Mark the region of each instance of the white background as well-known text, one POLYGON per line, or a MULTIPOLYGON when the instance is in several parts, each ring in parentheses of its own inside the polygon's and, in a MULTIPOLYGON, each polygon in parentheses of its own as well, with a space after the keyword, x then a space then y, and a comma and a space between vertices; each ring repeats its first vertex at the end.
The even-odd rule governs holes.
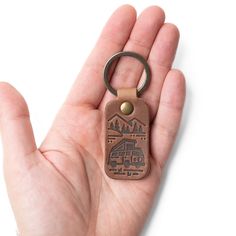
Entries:
MULTIPOLYGON (((25 0, 0 0, 0 80, 10 82, 26 97, 30 110, 38 145, 45 135, 61 103, 64 99, 69 89, 89 52, 92 48, 107 18, 115 8, 124 3, 134 4, 138 12, 150 5, 159 5, 166 11, 167 21, 177 24, 181 32, 180 46, 177 55, 175 66, 183 70, 187 79, 187 100, 181 129, 162 181, 161 191, 156 200, 156 206, 144 231, 144 235, 151 236, 155 235, 164 236, 180 235, 185 236, 209 236, 236 235, 236 142, 235 138, 236 128, 236 69, 236 26, 235 1, 226 0, 222 1, 200 0, 196 1, 184 0, 162 0, 158 1, 146 0, 112 1, 108 0, 90 1, 61 1, 43 0, 39 1, 25 0)), ((15 235, 16 229, 13 216, 8 202, 1 167, 0 176, 0 235, 9 236, 15 235)))

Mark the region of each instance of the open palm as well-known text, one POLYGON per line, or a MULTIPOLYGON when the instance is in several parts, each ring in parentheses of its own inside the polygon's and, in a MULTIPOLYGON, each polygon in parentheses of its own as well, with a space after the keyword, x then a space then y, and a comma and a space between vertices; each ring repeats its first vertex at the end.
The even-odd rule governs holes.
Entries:
MULTIPOLYGON (((4 167, 8 191, 20 234, 25 236, 76 235, 139 235, 152 206, 154 197, 160 182, 161 170, 169 154, 177 132, 183 107, 185 92, 185 84, 183 75, 180 71, 171 69, 178 42, 179 34, 175 25, 164 23, 164 13, 159 7, 149 7, 136 19, 136 12, 131 6, 125 5, 116 10, 107 23, 95 47, 91 53, 74 84, 66 100, 58 114, 46 138, 40 147, 36 147, 29 117, 27 106, 23 98, 13 87, 6 83, 0 83, 0 106, 1 128, 4 150, 4 167), (115 180, 107 177, 104 171, 104 142, 103 121, 105 104, 114 97, 104 88, 102 73, 103 67, 107 59, 115 53, 123 50, 136 52, 142 55, 147 59, 152 71, 152 79, 149 87, 142 97, 150 107, 151 121, 151 141, 150 150, 151 170, 148 176, 140 180, 115 180)), ((142 76, 143 69, 141 65, 131 58, 122 58, 116 66, 111 82, 114 87, 136 87, 142 76)))

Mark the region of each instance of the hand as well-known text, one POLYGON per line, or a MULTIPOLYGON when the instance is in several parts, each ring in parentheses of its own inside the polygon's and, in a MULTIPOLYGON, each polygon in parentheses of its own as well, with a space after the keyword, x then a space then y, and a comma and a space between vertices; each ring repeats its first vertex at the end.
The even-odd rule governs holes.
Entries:
MULTIPOLYGON (((180 71, 171 69, 179 38, 178 28, 171 24, 164 24, 164 12, 158 7, 150 7, 143 11, 136 21, 136 12, 131 6, 125 5, 116 10, 107 23, 95 47, 88 58, 68 96, 57 116, 46 138, 40 147, 36 146, 26 103, 20 94, 10 85, 6 83, 0 83, 0 111, 1 129, 4 151, 4 165, 5 175, 9 196, 16 219, 20 235, 27 236, 41 236, 114 235, 136 235, 140 233, 153 203, 154 197, 160 183, 161 171, 167 159, 174 141, 179 126, 185 95, 185 83, 183 75, 180 71), (105 89, 102 74, 103 67, 107 59, 115 53, 123 50, 136 52, 147 58, 152 71, 152 79, 149 87, 142 97, 150 107, 151 117, 151 142, 150 149, 151 171, 149 175, 143 179, 136 181, 115 180, 106 176, 103 168, 104 164, 103 141, 104 136, 102 128, 105 104, 114 97, 105 89)), ((111 82, 114 87, 132 87, 136 86, 142 74, 142 67, 132 58, 122 58, 116 68, 111 82)))

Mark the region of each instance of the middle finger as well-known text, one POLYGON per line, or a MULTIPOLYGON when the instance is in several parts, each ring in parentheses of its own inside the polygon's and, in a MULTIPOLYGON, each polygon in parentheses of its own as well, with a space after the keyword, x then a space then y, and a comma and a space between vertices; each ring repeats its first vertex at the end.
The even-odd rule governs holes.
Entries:
MULTIPOLYGON (((151 49, 157 34, 161 27, 164 23, 165 17, 164 13, 162 9, 156 6, 153 6, 146 9, 142 12, 138 18, 132 31, 130 37, 125 46, 123 50, 126 51, 133 51, 140 54, 145 58, 148 58, 151 49)), ((116 67, 110 82, 114 88, 128 88, 137 86, 138 81, 139 81, 143 71, 143 65, 139 62, 129 57, 122 57, 119 61, 116 67)), ((115 97, 108 91, 106 91, 102 100, 100 104, 99 109, 103 110, 107 102, 115 97)))

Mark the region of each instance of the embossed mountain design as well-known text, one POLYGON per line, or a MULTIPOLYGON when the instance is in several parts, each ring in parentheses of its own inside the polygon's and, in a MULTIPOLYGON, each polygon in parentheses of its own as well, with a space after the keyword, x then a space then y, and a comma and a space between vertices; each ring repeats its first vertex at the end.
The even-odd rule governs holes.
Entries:
POLYGON ((113 115, 108 121, 108 129, 111 130, 112 130, 113 136, 115 132, 117 135, 120 134, 144 134, 143 130, 145 125, 145 124, 136 118, 133 118, 129 120, 127 120, 122 117, 118 114, 113 115))

